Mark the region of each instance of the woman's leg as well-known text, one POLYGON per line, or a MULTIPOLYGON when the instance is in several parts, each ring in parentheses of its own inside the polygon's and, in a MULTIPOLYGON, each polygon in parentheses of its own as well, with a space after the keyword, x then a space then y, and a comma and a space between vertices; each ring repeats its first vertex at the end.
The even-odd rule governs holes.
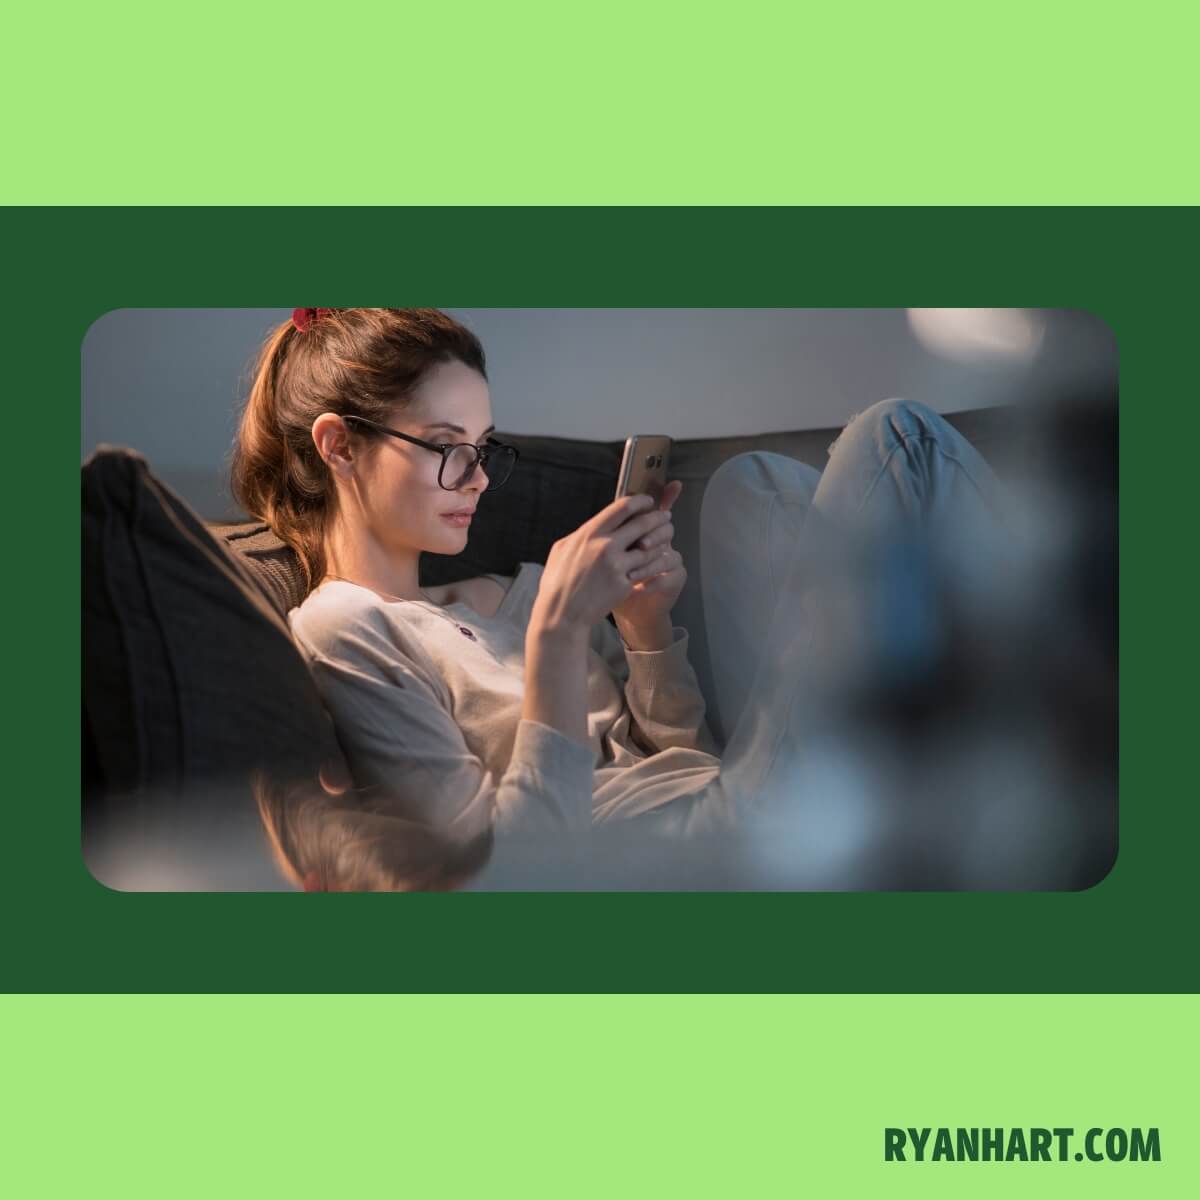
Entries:
MULTIPOLYGON (((719 787, 743 815, 784 802, 796 785, 796 768, 801 759, 814 678, 842 662, 822 645, 839 617, 854 618, 864 597, 837 598, 835 588, 853 575, 830 579, 830 565, 856 561, 843 553, 847 547, 868 545, 875 561, 898 549, 901 556, 923 544, 909 538, 917 529, 961 551, 965 559, 997 544, 994 536, 1003 523, 1004 498, 993 472, 974 448, 940 416, 920 403, 888 399, 853 418, 831 448, 829 462, 812 494, 810 508, 797 536, 788 544, 775 543, 767 573, 779 583, 773 611, 761 634, 755 674, 725 748, 719 787), (816 598, 820 630, 806 600, 816 598)), ((905 615, 919 628, 922 615, 911 602, 905 615)), ((710 647, 716 646, 723 635, 720 628, 708 630, 710 647)), ((704 563, 705 574, 722 568, 711 556, 704 563)), ((751 488, 744 503, 751 510, 760 503, 751 488)), ((920 595, 920 587, 908 589, 908 600, 920 595)))
POLYGON ((706 485, 700 514, 700 569, 703 607, 716 711, 708 712, 709 726, 720 744, 725 745, 742 712, 765 644, 762 638, 781 597, 784 578, 808 510, 821 477, 817 470, 783 454, 756 451, 736 455, 719 466, 706 485))

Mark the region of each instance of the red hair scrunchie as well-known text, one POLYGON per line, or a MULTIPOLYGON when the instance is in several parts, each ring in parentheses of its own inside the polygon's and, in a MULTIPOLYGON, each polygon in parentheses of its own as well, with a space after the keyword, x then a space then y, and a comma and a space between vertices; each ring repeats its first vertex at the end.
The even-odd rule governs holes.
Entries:
POLYGON ((332 308, 295 308, 292 313, 292 322, 296 329, 302 333, 306 332, 314 321, 318 320, 332 312, 332 308))

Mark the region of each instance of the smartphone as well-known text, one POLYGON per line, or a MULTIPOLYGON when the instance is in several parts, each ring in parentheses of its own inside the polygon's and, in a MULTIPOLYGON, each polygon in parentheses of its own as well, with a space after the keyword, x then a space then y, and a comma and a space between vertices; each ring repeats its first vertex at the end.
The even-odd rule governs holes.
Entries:
POLYGON ((614 499, 633 494, 647 494, 653 496, 656 502, 660 504, 668 479, 668 466, 672 438, 660 435, 632 435, 626 441, 614 499))

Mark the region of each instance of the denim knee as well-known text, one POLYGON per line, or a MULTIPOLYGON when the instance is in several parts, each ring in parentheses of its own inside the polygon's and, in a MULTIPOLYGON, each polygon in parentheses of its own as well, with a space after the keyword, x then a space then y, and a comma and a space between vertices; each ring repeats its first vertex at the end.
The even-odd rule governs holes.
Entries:
POLYGON ((710 476, 701 505, 736 503, 729 495, 766 495, 799 493, 803 498, 810 498, 819 477, 819 471, 789 456, 770 451, 754 450, 739 453, 721 463, 710 476))
POLYGON ((901 398, 888 398, 877 402, 865 410, 850 417, 842 431, 829 447, 829 455, 834 451, 848 434, 884 441, 891 443, 906 437, 936 437, 943 418, 928 406, 920 402, 901 398))
POLYGON ((767 476, 766 451, 746 451, 728 458, 717 467, 709 478, 708 489, 722 490, 727 487, 741 488, 749 487, 759 491, 767 476))

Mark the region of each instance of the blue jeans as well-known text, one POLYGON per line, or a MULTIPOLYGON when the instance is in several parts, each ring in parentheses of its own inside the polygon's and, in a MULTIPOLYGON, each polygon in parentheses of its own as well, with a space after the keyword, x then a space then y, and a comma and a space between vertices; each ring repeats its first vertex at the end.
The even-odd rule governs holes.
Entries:
POLYGON ((711 476, 700 513, 702 595, 717 707, 709 722, 724 748, 721 777, 684 823, 686 829, 709 828, 719 810, 743 811, 782 802, 795 786, 796 753, 812 725, 805 705, 817 695, 824 704, 836 681, 821 673, 844 671, 847 654, 829 655, 829 644, 841 636, 840 652, 851 646, 866 653, 913 654, 938 631, 927 628, 930 612, 922 610, 918 573, 911 569, 923 543, 914 534, 935 537, 968 573, 981 559, 1001 551, 1006 497, 992 470, 974 448, 939 415, 921 403, 885 399, 853 418, 832 445, 824 472, 780 454, 751 451, 728 460, 711 476), (908 571, 912 586, 888 589, 888 611, 872 625, 877 645, 863 627, 872 597, 862 595, 864 578, 854 548, 859 546, 894 573, 908 571))

